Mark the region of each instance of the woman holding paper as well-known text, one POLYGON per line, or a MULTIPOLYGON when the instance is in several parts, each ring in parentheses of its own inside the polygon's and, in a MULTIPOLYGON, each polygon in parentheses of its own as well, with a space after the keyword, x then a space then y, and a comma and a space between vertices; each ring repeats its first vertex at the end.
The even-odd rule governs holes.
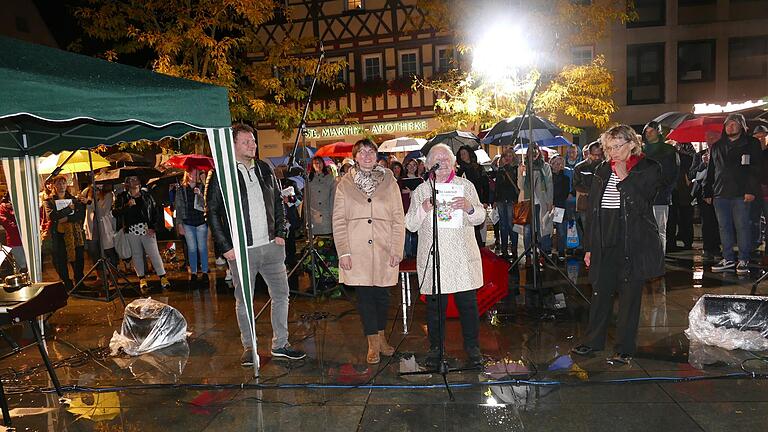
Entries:
POLYGON ((207 281, 209 268, 208 255, 208 226, 205 212, 204 183, 199 182, 199 170, 192 168, 184 173, 181 186, 175 193, 175 203, 177 232, 184 237, 189 261, 190 278, 193 283, 198 279, 198 261, 199 263, 200 277, 203 281, 207 281))
POLYGON ((589 269, 589 279, 593 288, 593 293, 587 332, 580 345, 570 350, 575 354, 584 355, 603 350, 606 340, 606 332, 612 314, 614 292, 619 294, 619 306, 615 336, 615 354, 606 360, 612 364, 627 364, 635 352, 643 286, 646 281, 663 275, 665 270, 664 254, 658 228, 653 211, 654 198, 662 186, 660 164, 644 156, 639 138, 629 125, 617 125, 602 134, 601 140, 603 148, 609 160, 600 163, 595 169, 589 194, 590 223, 587 229, 584 260, 589 269))
POLYGON ((44 203, 47 219, 51 221, 50 232, 52 240, 53 264, 68 292, 75 286, 69 276, 68 263, 72 266, 75 283, 83 279, 84 255, 84 240, 83 223, 85 215, 85 206, 71 194, 67 191, 67 179, 63 174, 53 178, 53 192, 44 203))
POLYGON ((354 144, 352 152, 356 164, 339 182, 336 189, 333 211, 333 230, 335 246, 339 257, 339 282, 355 288, 357 295, 357 306, 368 344, 367 363, 376 365, 380 360, 380 355, 391 356, 396 350, 387 342, 385 333, 389 301, 389 288, 397 284, 399 273, 399 265, 403 254, 405 230, 403 209, 399 187, 391 171, 377 164, 377 145, 368 139, 363 139, 354 144))
POLYGON ((438 234, 439 244, 441 299, 432 292, 431 252, 433 236, 432 215, 434 207, 431 202, 431 182, 422 183, 412 194, 412 201, 406 217, 406 229, 419 233, 417 267, 422 294, 427 295, 427 319, 430 347, 427 357, 427 367, 436 367, 439 360, 439 350, 444 340, 445 326, 444 320, 448 294, 453 294, 459 312, 464 342, 464 349, 468 356, 468 362, 471 367, 479 366, 482 361, 478 338, 479 328, 479 319, 476 290, 483 286, 482 262, 475 236, 474 226, 482 224, 487 216, 472 183, 467 179, 457 176, 454 170, 455 158, 449 146, 438 144, 432 147, 427 157, 427 166, 432 167, 439 162, 439 167, 434 173, 438 199, 438 234), (441 195, 453 197, 449 200, 441 199, 441 195), (442 307, 442 314, 438 315, 438 306, 442 307))

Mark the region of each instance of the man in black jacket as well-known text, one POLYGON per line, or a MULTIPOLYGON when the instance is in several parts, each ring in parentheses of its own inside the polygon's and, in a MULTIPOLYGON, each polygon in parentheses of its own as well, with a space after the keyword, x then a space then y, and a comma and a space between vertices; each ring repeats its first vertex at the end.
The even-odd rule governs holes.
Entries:
POLYGON ((577 217, 577 222, 580 226, 579 237, 582 241, 581 247, 583 248, 584 236, 588 229, 589 218, 589 205, 588 201, 591 184, 595 169, 605 158, 601 143, 599 140, 591 143, 586 146, 587 152, 586 158, 574 167, 573 180, 573 188, 577 193, 576 205, 577 217))
POLYGON ((680 167, 680 160, 673 146, 666 143, 663 136, 661 125, 655 121, 651 121, 643 128, 643 151, 647 158, 657 161, 662 166, 662 185, 654 201, 653 211, 658 227, 664 250, 666 253, 667 239, 666 241, 667 234, 666 230, 669 213, 669 206, 672 201, 672 192, 677 183, 680 167))
POLYGON ((713 273, 736 269, 737 274, 745 275, 749 273, 748 265, 752 246, 750 219, 750 205, 760 193, 761 150, 758 140, 748 135, 745 117, 740 114, 729 114, 725 120, 722 134, 711 150, 703 192, 705 200, 714 203, 723 247, 723 259, 712 268, 713 273), (734 242, 739 245, 738 264, 733 250, 734 242))
MULTIPOLYGON (((287 233, 285 212, 278 182, 269 166, 256 158, 256 143, 253 127, 237 123, 233 128, 234 147, 245 227, 247 254, 247 265, 253 280, 257 272, 261 274, 267 285, 271 299, 271 320, 273 335, 271 352, 273 356, 291 359, 305 358, 305 353, 291 348, 288 342, 288 324, 289 288, 285 263, 285 240, 287 233)), ((244 351, 240 361, 242 366, 253 366, 253 348, 250 336, 250 324, 246 311, 246 301, 253 303, 253 297, 245 299, 237 269, 229 222, 226 213, 224 200, 218 179, 215 175, 210 177, 207 193, 208 220, 214 240, 224 252, 223 256, 228 260, 235 287, 236 313, 244 351)))

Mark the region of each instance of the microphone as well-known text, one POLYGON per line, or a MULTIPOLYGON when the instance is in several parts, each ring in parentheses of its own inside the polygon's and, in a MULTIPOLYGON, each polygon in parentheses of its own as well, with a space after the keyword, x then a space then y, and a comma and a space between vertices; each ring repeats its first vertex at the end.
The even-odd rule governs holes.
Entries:
POLYGON ((431 174, 438 170, 440 167, 440 163, 438 162, 439 163, 435 163, 428 171, 429 174, 431 174))
POLYGON ((324 45, 322 40, 319 41, 319 46, 320 52, 324 54, 325 52, 324 45))

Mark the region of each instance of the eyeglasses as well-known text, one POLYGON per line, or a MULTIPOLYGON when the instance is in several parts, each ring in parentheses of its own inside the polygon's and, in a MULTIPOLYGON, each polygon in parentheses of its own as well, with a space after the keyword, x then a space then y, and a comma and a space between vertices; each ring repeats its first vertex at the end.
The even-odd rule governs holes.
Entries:
POLYGON ((621 148, 630 142, 628 141, 624 141, 623 143, 611 146, 605 146, 605 150, 608 152, 609 152, 620 149, 621 148))

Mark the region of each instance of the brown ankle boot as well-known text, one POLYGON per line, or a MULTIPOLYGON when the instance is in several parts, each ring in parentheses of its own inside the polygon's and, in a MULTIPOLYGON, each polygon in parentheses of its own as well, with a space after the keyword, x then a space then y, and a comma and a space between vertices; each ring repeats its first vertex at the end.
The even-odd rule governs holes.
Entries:
POLYGON ((393 355, 396 349, 390 345, 387 341, 383 330, 378 332, 379 342, 379 350, 380 354, 389 357, 393 355))
POLYGON ((373 335, 367 335, 368 347, 367 357, 366 359, 368 364, 377 364, 380 362, 379 349, 379 334, 373 335))

